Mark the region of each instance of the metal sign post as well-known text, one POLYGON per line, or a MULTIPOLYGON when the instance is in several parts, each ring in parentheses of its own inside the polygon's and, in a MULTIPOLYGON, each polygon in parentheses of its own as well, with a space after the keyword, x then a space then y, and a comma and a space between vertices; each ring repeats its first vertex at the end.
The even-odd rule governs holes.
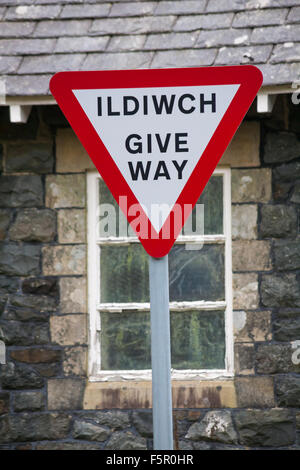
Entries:
POLYGON ((152 369, 152 400, 153 420, 154 450, 173 450, 173 433, 172 410, 171 369, 170 324, 169 301, 168 255, 161 258, 157 258, 149 257, 150 300, 151 326, 151 347, 152 369))

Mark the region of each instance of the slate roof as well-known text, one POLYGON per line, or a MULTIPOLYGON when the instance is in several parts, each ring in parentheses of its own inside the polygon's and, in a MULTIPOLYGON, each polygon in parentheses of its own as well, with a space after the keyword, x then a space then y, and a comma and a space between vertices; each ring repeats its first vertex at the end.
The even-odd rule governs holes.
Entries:
POLYGON ((0 95, 5 81, 5 95, 49 95, 48 85, 50 77, 57 71, 74 70, 128 69, 224 65, 252 63, 259 65, 264 75, 264 85, 290 84, 300 79, 300 0, 159 0, 152 1, 124 0, 0 0, 0 95))

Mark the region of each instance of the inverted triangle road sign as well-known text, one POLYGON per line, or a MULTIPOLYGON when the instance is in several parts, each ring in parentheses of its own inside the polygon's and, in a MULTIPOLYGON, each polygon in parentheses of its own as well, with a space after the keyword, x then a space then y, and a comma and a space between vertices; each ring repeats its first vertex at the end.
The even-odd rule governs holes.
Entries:
POLYGON ((58 104, 118 203, 126 197, 126 205, 121 207, 149 255, 160 258, 169 252, 197 200, 255 97, 262 83, 262 75, 258 68, 251 66, 232 66, 228 67, 144 70, 74 72, 60 72, 51 79, 50 89, 58 104), (180 209, 178 218, 178 210, 175 217, 175 207, 180 209))

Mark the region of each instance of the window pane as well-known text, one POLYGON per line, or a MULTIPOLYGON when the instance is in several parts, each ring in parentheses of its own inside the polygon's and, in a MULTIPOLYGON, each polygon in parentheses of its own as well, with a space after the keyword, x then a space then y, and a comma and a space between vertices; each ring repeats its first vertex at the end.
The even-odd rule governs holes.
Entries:
POLYGON ((172 360, 172 367, 176 369, 225 369, 225 336, 224 315, 224 311, 209 311, 207 312, 191 311, 189 312, 173 312, 171 316, 172 360))
POLYGON ((124 312, 120 313, 101 313, 101 370, 132 370, 151 369, 150 337, 150 317, 149 312, 124 312))
POLYGON ((170 301, 195 301, 199 300, 212 301, 225 300, 224 262, 224 245, 204 245, 201 250, 186 250, 184 245, 174 245, 169 255, 169 279, 170 301))
MULTIPOLYGON (((211 177, 204 190, 197 202, 197 204, 204 204, 204 234, 223 234, 223 179, 222 175, 216 175, 211 177)), ((196 231, 197 224, 195 224, 196 208, 194 208, 190 217, 193 217, 193 230, 195 230, 194 236, 195 234, 203 235, 203 228, 196 231)))
MULTIPOLYGON (((224 311, 190 311, 188 312, 171 312, 171 345, 172 367, 176 369, 225 369, 225 344, 224 311)), ((101 370, 139 370, 151 368, 150 317, 149 312, 124 312, 120 313, 101 313, 101 370)))
POLYGON ((109 302, 126 303, 131 302, 149 302, 149 286, 148 263, 148 255, 140 243, 133 243, 128 245, 118 246, 108 246, 102 245, 100 251, 101 260, 100 267, 100 275, 101 295, 100 300, 102 303, 109 302))

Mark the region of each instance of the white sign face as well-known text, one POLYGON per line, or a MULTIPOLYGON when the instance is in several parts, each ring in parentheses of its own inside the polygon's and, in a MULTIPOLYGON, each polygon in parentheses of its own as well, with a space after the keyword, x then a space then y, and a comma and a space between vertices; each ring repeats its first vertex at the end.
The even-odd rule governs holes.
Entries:
POLYGON ((156 231, 159 232, 182 191, 195 167, 233 99, 240 85, 236 84, 228 85, 140 88, 110 89, 88 89, 72 90, 79 103, 119 169, 136 198, 144 209, 156 231), (164 211, 163 217, 158 218, 153 211, 153 206, 167 205, 171 208, 168 212, 164 211))

